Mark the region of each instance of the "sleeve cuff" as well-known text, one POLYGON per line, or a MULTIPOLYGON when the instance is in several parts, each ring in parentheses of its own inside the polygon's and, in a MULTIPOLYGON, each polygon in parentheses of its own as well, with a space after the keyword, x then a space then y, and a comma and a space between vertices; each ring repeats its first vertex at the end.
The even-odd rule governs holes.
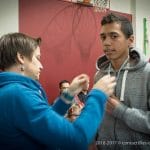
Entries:
POLYGON ((106 102, 108 98, 108 96, 102 91, 98 89, 93 89, 89 92, 88 96, 94 95, 93 96, 98 98, 99 99, 100 98, 104 100, 106 102))
POLYGON ((113 111, 113 116, 117 118, 122 120, 123 118, 123 116, 127 108, 127 106, 126 106, 122 103, 120 103, 113 111))

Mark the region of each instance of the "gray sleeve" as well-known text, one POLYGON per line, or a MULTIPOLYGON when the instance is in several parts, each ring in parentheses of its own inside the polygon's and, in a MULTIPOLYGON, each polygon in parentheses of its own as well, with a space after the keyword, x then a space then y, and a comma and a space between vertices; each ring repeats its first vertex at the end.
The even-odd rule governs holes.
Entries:
POLYGON ((148 134, 150 134, 150 111, 145 111, 138 109, 134 108, 130 108, 125 105, 121 103, 114 109, 113 113, 113 117, 114 116, 119 119, 125 122, 131 129, 141 132, 148 134))

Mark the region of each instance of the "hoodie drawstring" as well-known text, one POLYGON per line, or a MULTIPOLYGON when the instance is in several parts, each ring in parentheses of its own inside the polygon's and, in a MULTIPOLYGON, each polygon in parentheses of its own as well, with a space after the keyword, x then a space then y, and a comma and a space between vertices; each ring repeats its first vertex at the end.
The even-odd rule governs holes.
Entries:
MULTIPOLYGON (((124 101, 124 96, 125 90, 126 80, 128 72, 128 69, 127 70, 126 68, 123 74, 123 76, 121 88, 120 101, 124 101)), ((129 59, 129 55, 127 58, 121 66, 118 72, 118 74, 116 78, 116 80, 118 80, 120 73, 120 72, 123 68, 124 66, 125 68, 125 64, 127 68, 129 67, 129 61, 128 63, 129 59)), ((111 62, 109 65, 108 72, 109 76, 110 74, 111 66, 111 62)))
MULTIPOLYGON (((122 81, 121 92, 120 97, 120 101, 124 101, 124 95, 125 91, 126 81, 128 72, 127 68, 124 72, 122 81)), ((129 63, 127 63, 127 67, 129 67, 129 63)))

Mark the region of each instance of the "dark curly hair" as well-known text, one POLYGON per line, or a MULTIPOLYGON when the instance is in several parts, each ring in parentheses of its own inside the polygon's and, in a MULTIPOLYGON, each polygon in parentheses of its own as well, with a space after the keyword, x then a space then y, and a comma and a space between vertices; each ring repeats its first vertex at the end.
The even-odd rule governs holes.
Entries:
POLYGON ((126 38, 129 38, 132 34, 133 36, 133 28, 131 22, 125 17, 114 13, 110 13, 103 17, 102 21, 101 19, 101 24, 102 26, 108 24, 116 22, 117 23, 121 24, 121 30, 124 34, 126 38))

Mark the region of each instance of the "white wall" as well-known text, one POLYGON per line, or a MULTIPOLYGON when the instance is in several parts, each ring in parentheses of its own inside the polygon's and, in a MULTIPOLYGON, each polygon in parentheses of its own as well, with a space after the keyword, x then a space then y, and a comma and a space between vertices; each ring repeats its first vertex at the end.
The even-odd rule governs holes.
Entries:
POLYGON ((135 13, 136 19, 135 18, 136 28, 136 46, 142 49, 143 49, 143 18, 150 18, 150 0, 136 0, 136 9, 135 13))
POLYGON ((131 1, 133 0, 110 0, 110 9, 112 10, 121 12, 126 13, 131 13, 131 1))
POLYGON ((0 36, 9 32, 17 32, 18 30, 18 0, 0 0, 0 36))
MULTIPOLYGON (((110 9, 113 10, 125 13, 129 13, 133 15, 133 24, 135 36, 135 43, 136 47, 137 47, 143 51, 143 18, 145 17, 149 17, 150 19, 150 13, 149 9, 150 4, 150 0, 110 0, 110 9)), ((0 0, 0 36, 3 34, 10 32, 14 32, 18 31, 18 0, 0 0)))

